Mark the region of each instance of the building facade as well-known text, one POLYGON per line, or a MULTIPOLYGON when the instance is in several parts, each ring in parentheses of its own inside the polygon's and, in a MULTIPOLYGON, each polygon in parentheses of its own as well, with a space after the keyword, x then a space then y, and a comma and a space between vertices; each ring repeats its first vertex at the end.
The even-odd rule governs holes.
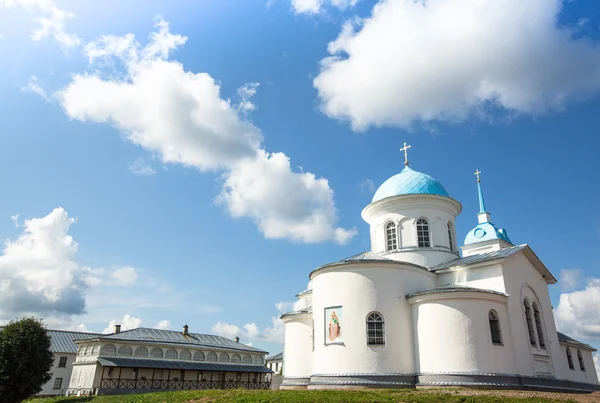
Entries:
POLYGON ((223 337, 189 332, 186 324, 182 332, 156 329, 140 328, 121 332, 118 325, 113 334, 84 338, 74 341, 79 346, 68 391, 70 395, 140 393, 149 391, 187 389, 220 389, 233 388, 268 389, 270 385, 267 375, 273 372, 265 366, 266 352, 223 337))
POLYGON ((270 369, 276 374, 281 374, 283 369, 283 352, 279 352, 279 353, 273 355, 266 358, 266 366, 270 369))
POLYGON ((407 161, 404 170, 383 183, 376 192, 371 203, 362 210, 362 216, 370 226, 371 250, 340 261, 324 265, 311 272, 309 286, 297 296, 296 310, 282 315, 285 326, 284 371, 283 388, 301 388, 449 386, 469 386, 499 388, 527 388, 581 392, 598 390, 598 380, 592 356, 594 348, 557 332, 547 287, 557 281, 527 244, 513 244, 505 230, 496 228, 485 206, 478 170, 477 184, 480 203, 477 226, 466 235, 460 256, 454 222, 462 210, 462 205, 451 197, 440 183, 428 175, 412 170, 407 161))

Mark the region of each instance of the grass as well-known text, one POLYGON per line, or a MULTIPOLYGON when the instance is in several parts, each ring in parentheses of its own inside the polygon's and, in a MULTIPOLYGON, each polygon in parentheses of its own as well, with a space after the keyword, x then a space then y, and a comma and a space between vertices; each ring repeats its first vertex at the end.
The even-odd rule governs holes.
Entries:
POLYGON ((283 391, 273 390, 253 391, 239 389, 235 390, 177 391, 133 395, 103 396, 84 398, 70 398, 62 397, 33 399, 26 402, 34 403, 172 403, 283 403, 364 403, 435 403, 439 402, 460 403, 482 402, 487 403, 532 403, 573 401, 544 398, 537 396, 515 397, 491 393, 467 395, 459 390, 448 389, 428 390, 401 389, 397 390, 383 389, 345 390, 329 390, 315 391, 299 390, 283 391))

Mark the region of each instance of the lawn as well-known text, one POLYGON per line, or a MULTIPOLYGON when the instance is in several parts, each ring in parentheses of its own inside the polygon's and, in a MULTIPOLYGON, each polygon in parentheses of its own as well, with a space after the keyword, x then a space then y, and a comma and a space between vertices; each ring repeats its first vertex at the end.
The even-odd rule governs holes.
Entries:
POLYGON ((304 390, 286 391, 252 391, 239 389, 237 390, 179 391, 132 395, 110 396, 103 396, 88 398, 42 398, 29 400, 28 403, 75 403, 79 402, 104 403, 178 403, 182 402, 195 403, 247 403, 251 402, 266 403, 351 403, 355 402, 384 403, 412 403, 455 402, 513 403, 564 402, 576 402, 581 398, 591 398, 596 401, 591 395, 571 395, 533 392, 509 391, 496 392, 492 391, 476 391, 457 389, 419 390, 410 389, 398 390, 381 389, 308 391, 304 390))

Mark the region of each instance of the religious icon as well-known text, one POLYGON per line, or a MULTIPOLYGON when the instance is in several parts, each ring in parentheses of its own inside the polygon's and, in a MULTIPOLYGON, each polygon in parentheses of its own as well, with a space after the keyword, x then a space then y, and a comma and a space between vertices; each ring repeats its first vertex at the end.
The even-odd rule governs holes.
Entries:
POLYGON ((326 333, 326 337, 325 344, 343 343, 342 328, 342 307, 340 306, 335 307, 325 308, 326 333))

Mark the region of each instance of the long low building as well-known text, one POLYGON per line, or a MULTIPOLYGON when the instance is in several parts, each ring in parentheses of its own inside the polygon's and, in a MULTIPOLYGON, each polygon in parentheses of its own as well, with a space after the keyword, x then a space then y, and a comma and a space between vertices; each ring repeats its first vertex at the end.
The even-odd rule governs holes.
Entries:
POLYGON ((267 389, 271 386, 267 374, 274 372, 264 365, 267 352, 241 343, 237 337, 235 341, 220 336, 190 333, 186 324, 182 332, 147 328, 139 328, 121 332, 120 326, 116 326, 115 333, 111 334, 82 338, 74 341, 78 346, 77 355, 68 391, 69 395, 113 394, 136 393, 168 389, 219 389, 234 388, 267 389))

